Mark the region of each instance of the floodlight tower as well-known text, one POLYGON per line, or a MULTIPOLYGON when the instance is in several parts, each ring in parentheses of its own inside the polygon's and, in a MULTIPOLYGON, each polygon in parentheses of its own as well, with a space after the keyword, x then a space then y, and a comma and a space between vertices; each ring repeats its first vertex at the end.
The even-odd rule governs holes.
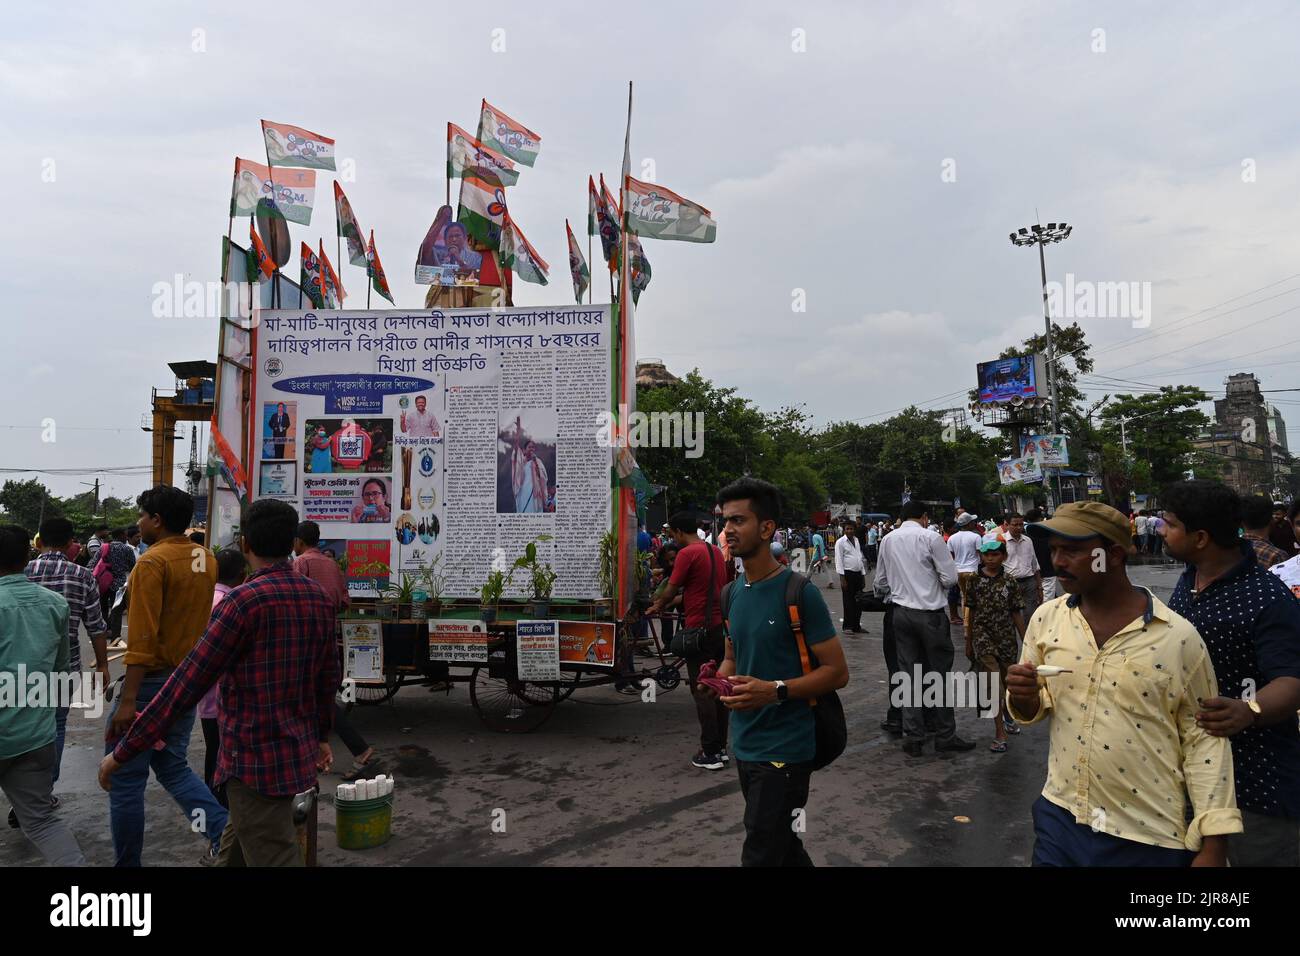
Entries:
POLYGON ((1050 391, 1053 434, 1060 434, 1056 366, 1046 279, 1044 245, 1063 241, 1070 236, 1073 227, 1063 221, 1061 223, 1038 224, 1020 229, 1010 234, 1010 241, 1017 246, 1037 245, 1040 257, 1040 268, 1047 346, 1047 371, 1050 391))

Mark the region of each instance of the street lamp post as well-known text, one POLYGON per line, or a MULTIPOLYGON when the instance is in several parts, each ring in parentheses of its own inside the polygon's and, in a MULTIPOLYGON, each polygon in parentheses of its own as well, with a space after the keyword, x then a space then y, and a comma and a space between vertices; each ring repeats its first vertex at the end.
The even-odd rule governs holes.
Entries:
POLYGON ((1057 376, 1048 294, 1046 284, 1044 245, 1060 242, 1069 237, 1073 227, 1066 223, 1062 222, 1021 228, 1010 234, 1010 241, 1017 246, 1037 245, 1040 256, 1040 273, 1044 312, 1047 349, 1047 370, 1052 410, 1053 434, 1059 434, 1059 418, 1057 376))

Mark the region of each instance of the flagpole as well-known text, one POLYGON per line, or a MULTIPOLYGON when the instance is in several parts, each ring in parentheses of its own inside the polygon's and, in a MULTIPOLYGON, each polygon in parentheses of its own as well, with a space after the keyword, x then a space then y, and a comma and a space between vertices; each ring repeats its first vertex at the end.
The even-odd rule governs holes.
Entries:
MULTIPOLYGON (((592 234, 589 230, 588 237, 588 243, 589 247, 588 254, 588 262, 594 265, 593 254, 592 234)), ((594 282, 589 282, 588 295, 589 296, 588 301, 590 305, 593 301, 594 291, 594 282)))

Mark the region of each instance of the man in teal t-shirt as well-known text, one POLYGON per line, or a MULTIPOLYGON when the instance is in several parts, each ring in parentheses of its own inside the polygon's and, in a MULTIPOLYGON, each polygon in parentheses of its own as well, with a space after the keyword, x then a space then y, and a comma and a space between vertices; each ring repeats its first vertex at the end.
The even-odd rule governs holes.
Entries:
POLYGON ((718 675, 732 680, 734 694, 720 698, 730 711, 731 742, 746 806, 744 820, 746 835, 741 866, 809 866, 813 864, 792 825, 796 811, 803 811, 808 797, 812 761, 815 754, 815 723, 808 701, 848 684, 848 669, 834 624, 818 588, 805 584, 799 596, 799 616, 806 641, 818 664, 805 676, 785 597, 790 571, 772 557, 770 546, 779 518, 779 493, 773 485, 746 477, 721 490, 718 497, 730 553, 743 561, 744 573, 730 588, 728 614, 729 637, 718 675))
POLYGON ((55 813, 52 792, 56 753, 56 705, 68 706, 62 695, 66 687, 54 677, 67 669, 69 656, 69 605, 61 594, 28 580, 25 573, 29 549, 29 533, 15 525, 1 525, 0 530, 0 670, 19 698, 0 706, 0 790, 9 799, 20 828, 52 866, 79 866, 86 862, 70 829, 55 813))

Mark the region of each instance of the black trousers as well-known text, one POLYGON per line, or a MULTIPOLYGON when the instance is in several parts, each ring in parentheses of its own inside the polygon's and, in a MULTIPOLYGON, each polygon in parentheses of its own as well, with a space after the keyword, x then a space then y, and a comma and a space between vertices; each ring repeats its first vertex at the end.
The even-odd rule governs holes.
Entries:
MULTIPOLYGON (((891 602, 886 607, 884 618, 882 647, 888 673, 892 675, 899 672, 899 663, 897 645, 893 621, 896 606, 891 602)), ((887 711, 886 721, 902 725, 902 711, 891 703, 887 711)), ((927 732, 933 732, 936 728, 935 715, 929 710, 925 710, 924 719, 927 732)), ((924 671, 930 671, 929 659, 922 648, 922 661, 924 671)))
POLYGON ((772 763, 737 761, 739 779, 746 806, 744 816, 746 836, 742 850, 741 866, 746 867, 813 867, 796 829, 803 826, 804 814, 794 812, 804 810, 808 799, 811 769, 811 763, 786 764, 779 767, 772 763))
POLYGON ((700 668, 704 662, 710 660, 720 664, 725 655, 725 631, 720 625, 709 630, 704 645, 705 657, 687 660, 688 682, 694 699, 701 731, 700 743, 702 751, 707 755, 716 755, 725 752, 728 740, 729 716, 727 707, 714 697, 705 698, 695 694, 700 668))
POLYGON ((857 603, 855 596, 864 589, 864 575, 860 572, 846 570, 844 574, 845 582, 842 592, 844 621, 843 626, 845 630, 860 629, 861 623, 861 609, 857 603))

